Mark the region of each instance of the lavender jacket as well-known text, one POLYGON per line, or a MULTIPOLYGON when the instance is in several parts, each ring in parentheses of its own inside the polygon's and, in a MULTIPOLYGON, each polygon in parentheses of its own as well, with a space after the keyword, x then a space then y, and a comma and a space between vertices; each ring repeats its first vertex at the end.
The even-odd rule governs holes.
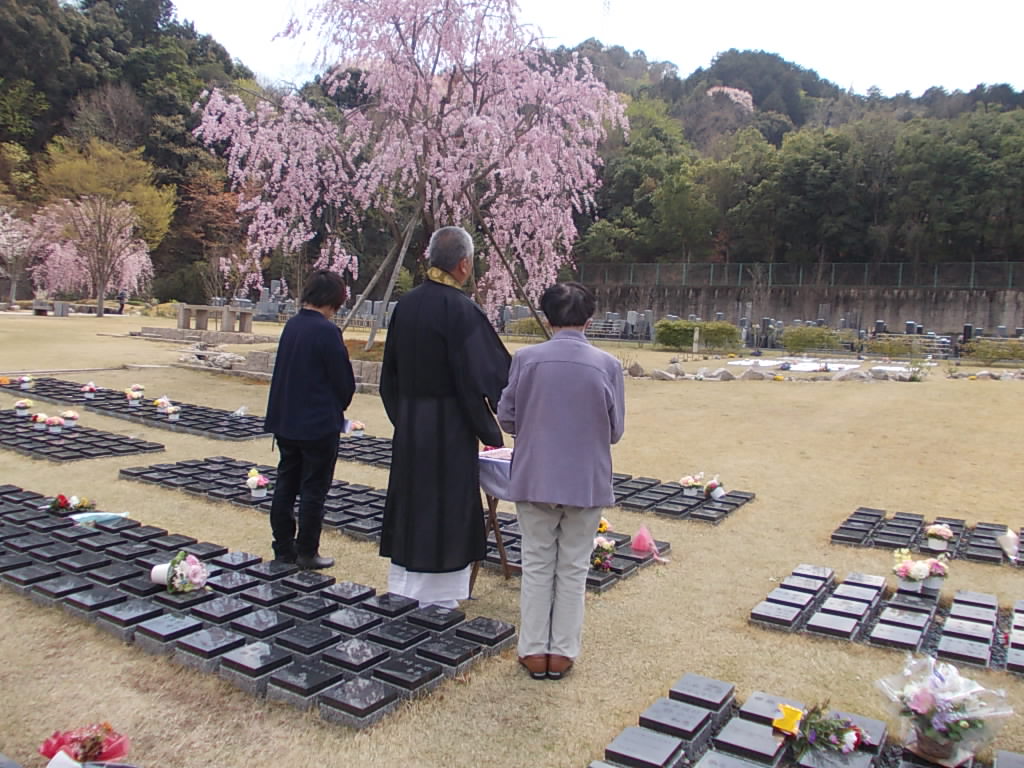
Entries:
POLYGON ((614 504, 610 445, 619 441, 624 431, 624 382, 620 363, 612 356, 592 346, 580 331, 560 330, 547 342, 519 350, 513 357, 508 384, 502 393, 497 412, 500 426, 516 438, 511 471, 509 500, 587 507, 610 506, 614 504))

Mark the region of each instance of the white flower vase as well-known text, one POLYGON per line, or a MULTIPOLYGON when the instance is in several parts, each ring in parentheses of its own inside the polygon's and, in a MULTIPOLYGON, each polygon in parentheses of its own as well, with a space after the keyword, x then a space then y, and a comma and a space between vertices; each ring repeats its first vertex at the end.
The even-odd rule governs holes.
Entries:
POLYGON ((900 591, 917 592, 919 589, 920 582, 910 579, 898 578, 899 589, 900 591))
POLYGON ((143 401, 139 400, 129 400, 128 403, 129 403, 129 407, 133 407, 136 408, 141 407, 143 401))
POLYGON ((168 414, 168 421, 170 421, 175 422, 179 420, 180 414, 176 413, 171 413, 173 414, 168 414))
POLYGON ((171 567, 171 563, 165 563, 156 565, 151 568, 150 577, 152 583, 165 586, 167 585, 169 572, 171 567))
POLYGON ((29 415, 29 409, 16 408, 15 410, 18 417, 25 417, 29 415))
POLYGON ((35 422, 34 425, 34 429, 38 431, 42 431, 46 429, 46 424, 43 422, 35 422))
POLYGON ((719 500, 724 497, 727 493, 723 487, 719 486, 711 490, 711 496, 712 500, 719 500))
POLYGON ((930 576, 923 581, 922 584, 923 588, 932 591, 940 591, 942 587, 945 577, 939 576, 930 576))
POLYGON ((95 394, 97 393, 88 391, 83 393, 85 399, 90 400, 96 399, 95 398, 95 394))
POLYGON ((54 434, 61 434, 62 430, 62 426, 58 425, 53 425, 48 428, 49 433, 54 434))
POLYGON ((32 387, 32 383, 30 382, 22 382, 18 385, 20 389, 26 391, 31 389, 32 387))
POLYGON ((65 428, 69 429, 73 429, 77 424, 77 419, 65 419, 65 428))
POLYGON ((927 546, 929 550, 936 552, 945 552, 948 548, 948 542, 944 538, 929 536, 927 539, 927 546))
POLYGON ((252 498, 265 498, 267 495, 267 488, 256 488, 251 490, 251 494, 252 498))

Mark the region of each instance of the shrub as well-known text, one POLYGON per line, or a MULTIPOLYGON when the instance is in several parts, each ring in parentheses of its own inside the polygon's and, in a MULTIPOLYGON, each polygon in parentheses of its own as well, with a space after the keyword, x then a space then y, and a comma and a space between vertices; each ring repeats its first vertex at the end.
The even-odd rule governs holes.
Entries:
POLYGON ((729 349, 738 345, 741 337, 740 328, 727 322, 697 322, 663 319, 655 324, 655 342, 660 345, 674 349, 683 349, 692 348, 695 329, 700 328, 700 343, 704 348, 717 349, 729 349))
POLYGON ((813 350, 829 350, 840 349, 842 345, 838 333, 828 328, 807 325, 789 327, 784 330, 781 341, 786 351, 792 354, 797 354, 813 350))
POLYGON ((541 326, 533 316, 526 318, 521 318, 507 323, 505 330, 507 334, 515 336, 543 336, 544 332, 541 326))
POLYGON ((1024 360, 1024 342, 1013 340, 998 341, 981 339, 970 342, 964 346, 967 356, 986 365, 1002 360, 1011 361, 1019 361, 1024 360))

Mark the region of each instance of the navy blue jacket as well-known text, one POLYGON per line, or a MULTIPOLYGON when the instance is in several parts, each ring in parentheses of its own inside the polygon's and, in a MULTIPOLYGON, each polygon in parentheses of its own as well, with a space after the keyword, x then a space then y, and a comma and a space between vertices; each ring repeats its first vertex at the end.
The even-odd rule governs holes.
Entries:
POLYGON ((355 389, 355 381, 349 357, 338 327, 316 310, 302 309, 288 321, 280 337, 269 397, 264 427, 267 432, 291 440, 312 440, 341 433, 344 417, 343 412, 350 405, 355 389))

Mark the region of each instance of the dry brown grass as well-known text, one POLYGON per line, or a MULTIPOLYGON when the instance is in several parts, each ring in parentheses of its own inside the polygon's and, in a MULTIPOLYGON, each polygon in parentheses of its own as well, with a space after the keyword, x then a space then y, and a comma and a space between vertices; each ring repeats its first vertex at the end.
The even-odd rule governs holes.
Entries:
MULTIPOLYGON (((44 764, 33 749, 53 730, 106 718, 133 737, 132 761, 142 765, 251 767, 337 765, 581 767, 601 755, 604 746, 686 671, 736 682, 741 698, 758 689, 811 702, 826 698, 852 712, 887 717, 871 681, 900 667, 899 653, 751 628, 744 618, 779 578, 800 562, 830 564, 841 576, 852 569, 884 574, 891 560, 888 552, 829 546, 829 531, 858 504, 1024 525, 1019 502, 1023 382, 951 381, 937 376, 922 384, 804 384, 785 382, 628 382, 627 435, 614 452, 617 469, 668 479, 697 470, 720 473, 728 487, 756 490, 759 500, 716 528, 614 510, 610 516, 619 529, 632 532, 642 521, 674 545, 670 565, 649 569, 602 596, 588 596, 584 655, 572 677, 560 684, 532 682, 516 667, 512 652, 480 663, 463 679, 448 682, 432 695, 407 705, 370 731, 355 733, 282 706, 254 699, 217 680, 143 654, 59 611, 44 609, 9 591, 0 591, 0 750, 32 767, 44 764)), ((119 467, 141 463, 137 456, 59 466, 0 452, 0 480, 49 493, 72 492, 95 497, 105 510, 131 512, 142 521, 261 554, 270 554, 267 522, 257 513, 115 478, 119 467)), ((0 317, 0 346, 3 369, 106 366, 174 361, 177 346, 95 336, 95 332, 136 329, 138 319, 0 317)), ((141 381, 151 393, 222 407, 264 409, 265 385, 178 369, 89 373, 73 377, 115 387, 141 381)), ((224 454, 273 463, 269 442, 228 443, 154 430, 88 413, 86 424, 164 442, 168 452, 145 462, 224 454)), ((328 534, 324 549, 340 561, 333 575, 382 587, 387 567, 371 545, 328 534)), ((1005 607, 1024 596, 1019 570, 957 562, 947 588, 995 592, 1005 607)), ((484 570, 468 612, 518 622, 517 584, 484 570)), ((359 395, 351 411, 374 435, 391 433, 378 398, 359 395)), ((1024 681, 1000 671, 969 673, 1007 691, 1017 711, 1024 711, 1024 681)), ((381 469, 339 463, 337 477, 383 487, 387 478, 381 469)), ((997 747, 1024 752, 1024 727, 1015 719, 1000 734, 997 747)), ((666 365, 671 353, 629 349, 644 366, 666 365)), ((0 392, 0 406, 9 407, 13 397, 0 392)))

